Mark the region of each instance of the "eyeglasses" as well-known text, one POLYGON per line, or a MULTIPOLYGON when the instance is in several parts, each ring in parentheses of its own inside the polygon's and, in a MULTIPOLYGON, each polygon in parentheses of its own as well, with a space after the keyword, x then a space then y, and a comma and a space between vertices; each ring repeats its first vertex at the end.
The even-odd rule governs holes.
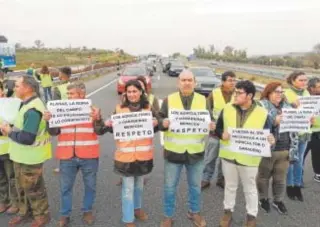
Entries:
POLYGON ((236 82, 236 80, 234 79, 228 79, 225 81, 232 83, 236 82))
POLYGON ((280 90, 282 91, 276 90, 275 89, 274 93, 282 95, 284 92, 285 91, 280 90))
POLYGON ((246 93, 247 92, 235 91, 235 95, 238 96, 246 93))

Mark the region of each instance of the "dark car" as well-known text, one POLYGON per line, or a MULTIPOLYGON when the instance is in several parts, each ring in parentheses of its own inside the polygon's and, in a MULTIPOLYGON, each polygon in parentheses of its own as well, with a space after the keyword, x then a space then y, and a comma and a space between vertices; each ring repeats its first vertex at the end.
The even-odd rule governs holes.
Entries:
POLYGON ((199 93, 207 96, 213 89, 221 85, 221 81, 214 72, 211 68, 207 67, 190 67, 189 70, 191 70, 194 75, 196 79, 196 83, 195 91, 199 93))
POLYGON ((168 72, 167 72, 169 76, 179 76, 179 75, 183 70, 186 67, 183 64, 183 63, 176 61, 172 61, 169 69, 168 68, 168 72))

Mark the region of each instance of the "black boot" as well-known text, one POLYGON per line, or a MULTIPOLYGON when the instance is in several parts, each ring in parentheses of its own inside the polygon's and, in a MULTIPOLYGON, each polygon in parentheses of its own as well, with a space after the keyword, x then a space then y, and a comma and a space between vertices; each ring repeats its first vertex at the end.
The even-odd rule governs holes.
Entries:
POLYGON ((303 202, 304 200, 301 190, 301 187, 297 186, 294 187, 295 191, 295 195, 299 201, 303 202))
POLYGON ((295 190, 294 192, 295 188, 291 186, 287 186, 286 190, 288 198, 292 200, 295 200, 295 190))

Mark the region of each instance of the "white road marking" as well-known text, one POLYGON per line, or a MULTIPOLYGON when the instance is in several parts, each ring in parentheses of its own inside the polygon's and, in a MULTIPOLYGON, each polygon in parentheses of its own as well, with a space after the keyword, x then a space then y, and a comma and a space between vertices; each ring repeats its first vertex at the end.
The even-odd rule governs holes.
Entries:
MULTIPOLYGON (((164 135, 162 131, 161 131, 159 135, 160 137, 160 143, 162 147, 164 144, 164 135)), ((162 99, 161 99, 157 100, 159 101, 159 103, 160 109, 163 101, 162 99)))
POLYGON ((115 78, 115 79, 111 81, 105 85, 92 92, 88 94, 87 93, 87 98, 88 98, 104 89, 108 87, 118 80, 118 78, 115 78))

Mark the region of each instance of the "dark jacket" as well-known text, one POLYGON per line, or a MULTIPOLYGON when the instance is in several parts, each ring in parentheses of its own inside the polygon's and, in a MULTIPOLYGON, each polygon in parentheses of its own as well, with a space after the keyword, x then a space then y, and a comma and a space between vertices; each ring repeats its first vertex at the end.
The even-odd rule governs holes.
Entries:
MULTIPOLYGON (((145 161, 137 161, 129 163, 125 163, 114 160, 114 172, 123 176, 140 176, 145 175, 151 172, 153 168, 153 160, 145 161)), ((106 127, 104 124, 104 120, 102 119, 100 120, 94 121, 94 130, 98 135, 102 135, 108 132, 113 133, 112 127, 106 127)), ((157 112, 152 109, 151 109, 153 117, 157 118, 157 112)), ((129 109, 133 112, 141 111, 141 108, 137 109, 139 110, 134 110, 129 107, 129 109)), ((157 126, 154 128, 154 132, 158 132, 158 128, 157 126)))

